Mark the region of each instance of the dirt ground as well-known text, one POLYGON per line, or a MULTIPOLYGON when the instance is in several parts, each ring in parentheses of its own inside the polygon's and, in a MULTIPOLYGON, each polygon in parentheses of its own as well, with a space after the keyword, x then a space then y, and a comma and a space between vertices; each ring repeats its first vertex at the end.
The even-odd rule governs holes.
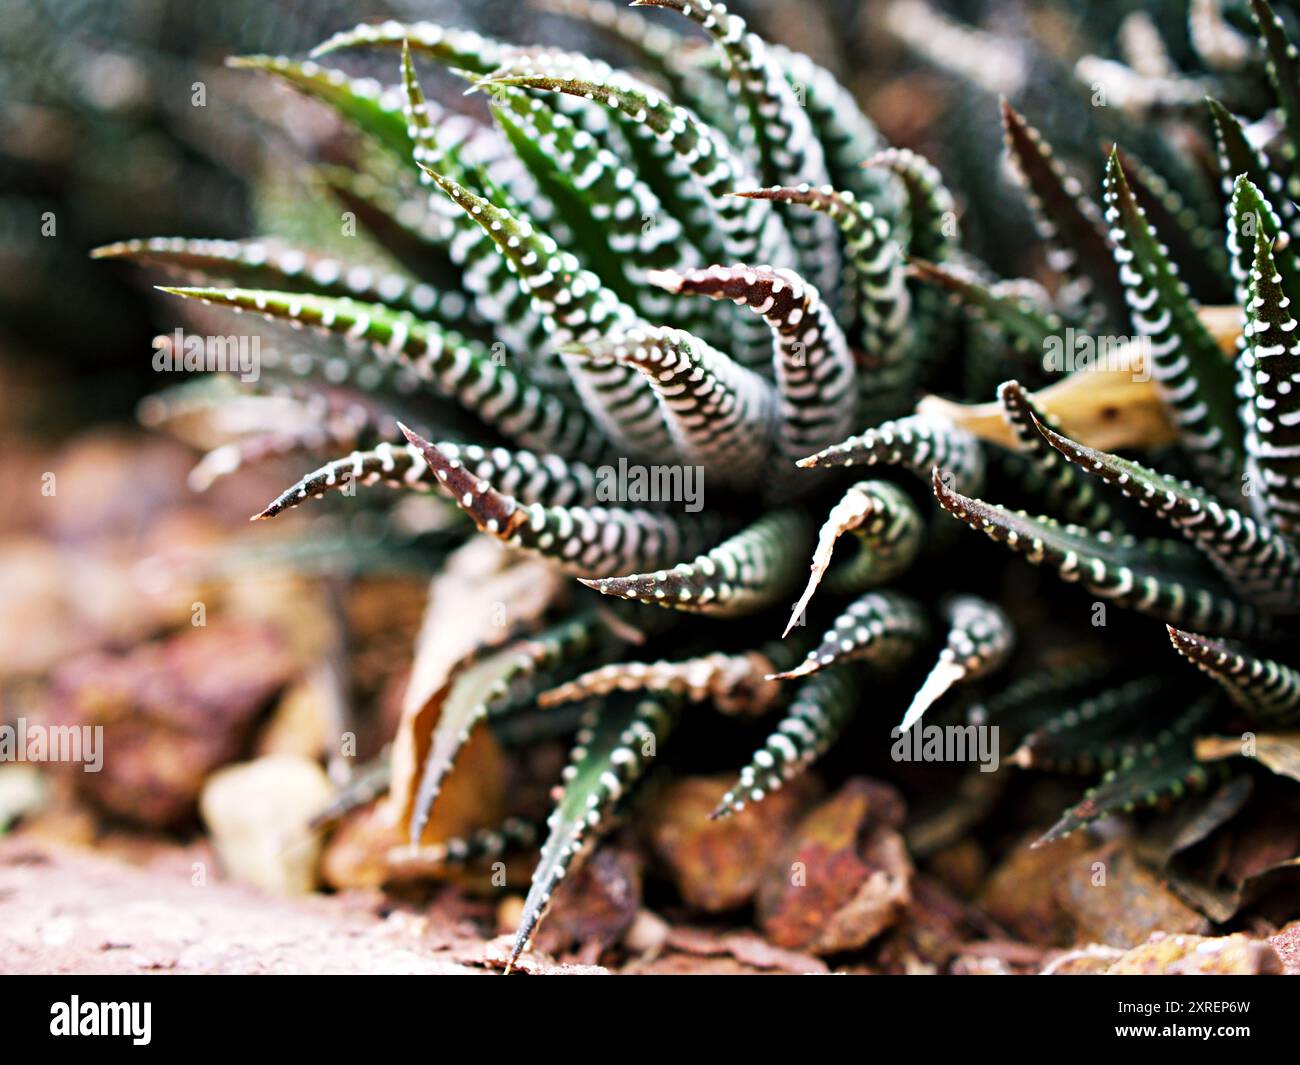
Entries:
POLYGON ((380 894, 359 892, 282 900, 211 875, 211 856, 201 849, 157 855, 140 865, 43 842, 11 837, 0 842, 0 973, 173 974, 287 973, 466 974, 487 972, 483 964, 465 964, 463 958, 482 957, 484 942, 447 912, 421 916, 392 907, 380 894), (201 863, 207 881, 196 885, 195 863, 201 863))

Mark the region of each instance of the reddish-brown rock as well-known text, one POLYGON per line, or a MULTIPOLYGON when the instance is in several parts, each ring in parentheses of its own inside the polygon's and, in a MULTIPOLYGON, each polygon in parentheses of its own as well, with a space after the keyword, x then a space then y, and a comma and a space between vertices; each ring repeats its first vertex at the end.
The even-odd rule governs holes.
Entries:
POLYGON ((1253 939, 1242 933, 1217 938, 1192 935, 1169 935, 1157 932, 1145 943, 1126 952, 1106 971, 1110 975, 1136 975, 1149 974, 1172 975, 1276 975, 1284 972, 1282 961, 1269 941, 1253 939))
POLYGON ((734 781, 734 776, 685 778, 666 786, 644 813, 643 819, 654 856, 666 867, 683 899, 692 907, 707 912, 722 912, 743 905, 753 897, 765 869, 794 826, 796 820, 818 789, 812 778, 795 779, 788 787, 772 792, 764 801, 723 819, 711 821, 707 818, 734 781))
POLYGON ((894 788, 862 778, 852 778, 832 797, 808 812, 765 871, 756 904, 760 923, 769 940, 782 947, 826 954, 859 948, 898 920, 909 902, 912 867, 897 827, 902 823, 903 802, 894 788))
POLYGON ((1282 962, 1288 975, 1300 975, 1300 919, 1290 922, 1275 934, 1270 941, 1282 962))
POLYGON ((1021 841, 994 869, 978 899, 979 906, 997 923, 1018 938, 1037 945, 1069 947, 1074 944, 1074 921, 1058 899, 1057 887, 1078 864, 1087 871, 1086 855, 1090 845, 1085 833, 1078 833, 1035 850, 1031 845, 1038 836, 1036 832, 1021 841))
POLYGON ((204 779, 213 770, 240 757, 248 747, 258 714, 289 679, 295 665, 275 630, 264 626, 212 623, 120 655, 93 653, 69 662, 53 679, 48 706, 48 723, 64 726, 102 726, 103 760, 99 772, 85 772, 79 764, 62 764, 80 794, 119 817, 156 826, 170 826, 191 816, 204 779))
POLYGON ((536 935, 536 948, 558 957, 572 949, 585 964, 594 964, 605 950, 621 939, 636 917, 641 905, 642 889, 641 859, 630 851, 613 847, 602 847, 580 866, 577 872, 565 878, 555 895, 546 921, 536 935))
POLYGON ((877 958, 878 966, 885 972, 902 974, 943 972, 974 933, 966 904, 954 896, 934 878, 922 875, 913 878, 911 902, 904 917, 883 936, 877 958))
POLYGON ((1091 852, 1071 864, 1057 887, 1059 902, 1075 923, 1075 942, 1098 943, 1120 948, 1128 948, 1144 942, 1155 932, 1204 934, 1209 931, 1209 922, 1175 895, 1158 877, 1136 861, 1128 851, 1116 846, 1109 846, 1091 852))

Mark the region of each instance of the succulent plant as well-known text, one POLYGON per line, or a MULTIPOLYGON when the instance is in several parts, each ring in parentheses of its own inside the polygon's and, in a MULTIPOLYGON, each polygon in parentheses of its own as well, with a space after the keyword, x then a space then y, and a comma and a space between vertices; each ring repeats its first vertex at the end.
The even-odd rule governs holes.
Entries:
MULTIPOLYGON (((1198 762, 1192 740, 1209 723, 1270 727, 1300 718, 1300 678, 1286 646, 1300 602, 1300 344, 1291 307, 1300 279, 1294 248, 1300 69, 1285 30, 1264 0, 1252 2, 1263 58, 1219 15, 1217 52, 1201 26, 1204 76, 1123 73, 1137 109, 1105 108, 1116 141, 1128 130, 1142 156, 1173 150, 1132 119, 1165 109, 1216 146, 1226 209, 1226 242, 1191 204, 1199 187, 1111 149, 1099 208, 1024 117, 1002 103, 1006 145, 1060 273, 1005 281, 961 246, 958 204, 937 169, 915 152, 887 145, 844 88, 806 58, 764 43, 719 2, 644 0, 694 21, 713 49, 603 2, 567 0, 553 6, 591 21, 636 58, 637 75, 573 53, 512 45, 429 23, 363 25, 330 38, 306 59, 255 57, 238 60, 335 109, 360 135, 348 166, 321 168, 319 179, 367 231, 361 263, 269 241, 150 239, 100 249, 203 282, 164 291, 321 334, 272 348, 252 392, 290 397, 313 415, 287 427, 272 421, 204 460, 201 481, 269 454, 354 448, 291 485, 259 518, 365 483, 442 496, 480 532, 578 579, 521 634, 466 655, 431 733, 407 814, 413 846, 473 733, 580 708, 574 745, 546 828, 516 819, 420 850, 443 866, 495 859, 510 845, 542 844, 512 956, 525 949, 558 884, 623 810, 675 725, 705 702, 728 714, 770 714, 772 727, 713 816, 760 802, 833 746, 856 715, 911 730, 936 706, 1017 738, 1016 765, 1105 776, 1043 839, 1210 783, 1224 764, 1198 762), (1015 624, 1027 598, 988 578, 988 552, 950 516, 1088 592, 1058 600, 1067 653, 1050 656, 1015 624), (1095 636, 1109 605, 1165 622, 1175 653, 1133 667, 1095 636), (359 48, 400 52, 399 84, 385 87, 318 62, 359 48), (451 110, 423 96, 416 60, 463 77, 486 111, 451 110), (1181 89, 1223 85, 1230 102, 1258 100, 1267 71, 1280 108, 1253 126, 1181 89), (1120 362, 1055 360, 1063 336, 1120 362), (684 480, 700 471, 709 488, 703 507, 683 506, 684 480), (669 493, 627 491, 631 471, 664 478, 669 493), (1158 470, 1101 448, 1159 450, 1158 470), (1237 307, 1200 306, 1190 285, 1211 298, 1235 292, 1237 307), (1171 247, 1195 254, 1185 282, 1171 247), (985 501, 1005 492, 1029 511, 985 501)), ((195 401, 191 385, 155 408, 195 401)), ((199 402, 238 403, 226 389, 199 402)))

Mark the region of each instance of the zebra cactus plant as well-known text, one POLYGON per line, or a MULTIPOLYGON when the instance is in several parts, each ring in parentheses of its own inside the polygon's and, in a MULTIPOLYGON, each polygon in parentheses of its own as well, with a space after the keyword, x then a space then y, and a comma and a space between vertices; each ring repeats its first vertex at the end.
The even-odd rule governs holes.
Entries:
MULTIPOLYGON (((1300 583, 1300 349, 1291 302, 1300 289, 1294 192, 1300 123, 1297 53, 1265 0, 1251 3, 1261 42, 1221 83, 1276 86, 1280 121, 1248 125, 1214 99, 1198 122, 1216 137, 1227 211, 1222 241, 1155 171, 1113 149, 1106 164, 1103 213, 1024 117, 1003 102, 1006 148, 1063 274, 1050 283, 1000 279, 961 246, 957 204, 939 172, 918 153, 887 145, 841 85, 807 59, 762 41, 719 2, 641 0, 690 19, 714 45, 708 53, 683 47, 684 36, 596 0, 551 5, 592 22, 636 59, 637 75, 580 55, 506 44, 430 23, 363 25, 329 38, 307 60, 261 56, 237 60, 332 108, 363 135, 353 166, 321 177, 399 268, 386 276, 310 250, 251 241, 137 240, 99 250, 203 281, 164 292, 331 336, 269 366, 253 390, 290 395, 323 415, 299 430, 267 425, 205 460, 206 478, 268 454, 354 449, 304 476, 257 516, 264 519, 358 483, 443 495, 482 533, 578 578, 565 613, 493 656, 483 691, 437 723, 409 818, 413 845, 472 733, 570 703, 584 711, 546 828, 514 820, 425 850, 446 866, 492 859, 511 845, 542 844, 511 960, 524 951, 558 884, 609 826, 690 704, 773 717, 771 730, 713 816, 760 802, 833 746, 856 715, 910 730, 956 689, 987 691, 968 712, 1019 737, 1015 765, 1107 775, 1043 839, 1207 784, 1221 767, 1196 761, 1195 730, 1241 717, 1267 727, 1300 719, 1300 674, 1289 662, 1300 583), (949 516, 1085 589, 1093 601, 1164 621, 1175 652, 1134 672, 1115 654, 1053 670, 1014 632, 1020 604, 981 593, 964 555, 981 549, 949 516), (704 471, 708 505, 609 499, 603 472, 619 462, 704 471), (1169 249, 1193 246, 1229 271, 1237 309, 1200 307, 1169 249), (1045 355, 1064 332, 1091 340, 1132 333, 1123 369, 1058 365, 1045 355), (449 110, 423 96, 417 60, 461 76, 485 117, 449 110), (390 52, 395 85, 354 78, 321 62, 353 48, 390 52), (1101 448, 1161 445, 1168 474, 1101 448), (1014 511, 982 498, 1005 491, 1033 508, 1014 511), (891 680, 915 692, 889 706, 891 680)), ((1076 609, 1081 646, 1094 636, 1087 603, 1076 609)))

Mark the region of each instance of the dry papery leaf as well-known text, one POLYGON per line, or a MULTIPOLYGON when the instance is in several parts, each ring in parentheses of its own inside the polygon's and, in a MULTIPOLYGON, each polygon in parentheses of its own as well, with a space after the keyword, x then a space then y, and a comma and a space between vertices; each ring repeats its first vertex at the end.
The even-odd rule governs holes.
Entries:
MULTIPOLYGON (((1168 445, 1176 439, 1175 429, 1147 369, 1141 345, 1130 341, 1117 347, 1114 356, 1119 367, 1077 372, 1032 394, 1033 402, 1054 422, 1057 429, 1074 440, 1105 451, 1127 448, 1150 449, 1168 445)), ((1006 421, 1002 404, 996 401, 977 404, 962 404, 929 394, 917 404, 917 412, 939 416, 975 434, 978 438, 1017 451, 1020 447, 1006 421)), ((1201 307, 1199 317, 1226 355, 1233 356, 1241 331, 1242 309, 1235 306, 1201 307)))
POLYGON ((1228 780, 1210 795, 1194 798, 1176 807, 1163 818, 1151 825, 1134 843, 1135 851, 1157 868, 1164 869, 1178 855, 1189 850, 1208 838, 1219 828, 1234 818, 1246 805, 1254 790, 1253 779, 1246 774, 1228 780))
POLYGON ((1216 923, 1228 922, 1249 906, 1255 914, 1265 914, 1280 922, 1291 918, 1300 899, 1300 825, 1296 824, 1294 806, 1256 803, 1231 832, 1213 836, 1204 846, 1179 857, 1165 873, 1172 889, 1216 923))
MULTIPOLYGON (((328 845, 323 860, 323 878, 334 887, 373 887, 388 883, 435 878, 449 879, 468 886, 482 887, 486 879, 478 872, 446 870, 409 846, 408 827, 420 777, 441 715, 479 697, 478 676, 492 676, 490 651, 534 624, 565 591, 563 578, 543 562, 519 558, 488 538, 475 538, 452 554, 444 570, 430 583, 413 664, 401 701, 400 718, 390 755, 391 783, 387 796, 373 808, 357 811, 343 821, 328 845)), ((487 728, 476 728, 458 752, 418 839, 422 847, 499 824, 506 815, 506 785, 509 778, 500 746, 487 728)), ((510 880, 527 879, 527 866, 508 862, 510 880)))
MULTIPOLYGON (((537 621, 565 590, 564 577, 543 561, 514 557, 495 541, 477 537, 451 555, 444 571, 431 582, 428 601, 392 754, 392 788, 384 805, 385 817, 395 825, 406 825, 435 724, 456 680, 485 648, 497 647, 523 627, 537 621)), ((498 823, 505 816, 504 773, 501 752, 487 729, 478 729, 459 755, 455 769, 449 774, 419 841, 425 845, 498 823)))
POLYGON ((1280 733, 1251 733, 1241 737, 1221 736, 1204 737, 1197 740, 1195 748, 1196 757, 1202 761, 1212 761, 1225 758, 1242 756, 1254 759, 1276 774, 1300 781, 1300 732, 1280 733))

